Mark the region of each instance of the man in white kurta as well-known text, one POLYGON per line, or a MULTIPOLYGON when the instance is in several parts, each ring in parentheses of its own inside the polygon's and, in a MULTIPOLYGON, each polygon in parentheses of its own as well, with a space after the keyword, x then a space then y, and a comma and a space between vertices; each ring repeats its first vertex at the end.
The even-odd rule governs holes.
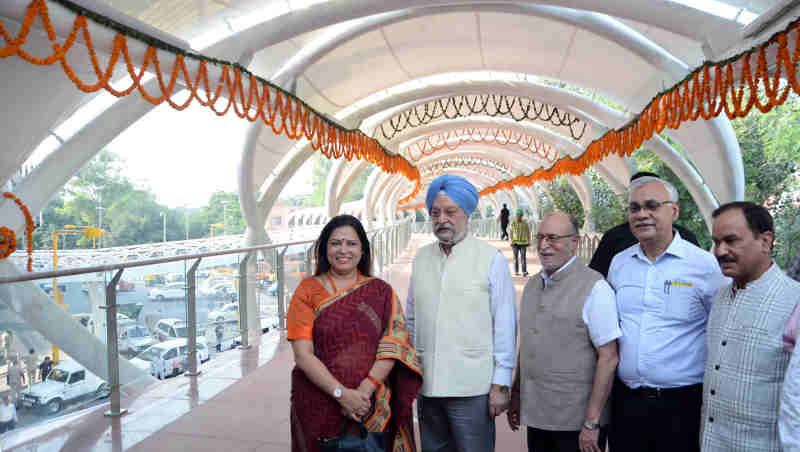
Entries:
POLYGON ((785 326, 800 297, 800 284, 788 277, 771 259, 774 232, 772 217, 764 207, 748 202, 734 202, 719 207, 712 215, 714 219, 713 228, 714 251, 723 273, 733 279, 732 284, 720 290, 713 302, 707 329, 708 355, 705 370, 701 424, 702 451, 781 452, 778 422, 780 397, 790 355, 785 349, 782 338, 785 326))
POLYGON ((785 375, 780 405, 779 420, 779 429, 783 452, 800 452, 800 348, 797 344, 800 337, 800 304, 798 304, 784 331, 784 346, 787 351, 792 353, 790 363, 785 375))
POLYGON ((468 218, 477 205, 478 193, 474 186, 465 179, 455 175, 443 175, 431 182, 426 201, 437 241, 420 248, 413 262, 406 309, 408 326, 412 341, 421 359, 424 381, 417 403, 422 451, 489 452, 494 451, 495 435, 495 418, 507 408, 516 352, 516 316, 515 293, 507 261, 496 248, 470 235, 468 231, 468 218))

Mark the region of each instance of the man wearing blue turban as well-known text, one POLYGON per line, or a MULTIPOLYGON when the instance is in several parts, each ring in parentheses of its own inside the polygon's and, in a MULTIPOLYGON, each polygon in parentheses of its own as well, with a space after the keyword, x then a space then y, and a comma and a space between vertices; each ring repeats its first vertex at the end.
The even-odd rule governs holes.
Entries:
POLYGON ((494 450, 495 436, 495 417, 507 409, 509 398, 508 392, 516 360, 516 298, 508 263, 499 250, 468 234, 469 217, 478 204, 478 192, 472 184, 462 177, 446 174, 434 180, 427 191, 426 203, 437 241, 420 248, 413 261, 407 303, 407 322, 411 337, 421 359, 424 381, 418 399, 418 412, 422 451, 457 450, 461 452, 485 452, 494 450))

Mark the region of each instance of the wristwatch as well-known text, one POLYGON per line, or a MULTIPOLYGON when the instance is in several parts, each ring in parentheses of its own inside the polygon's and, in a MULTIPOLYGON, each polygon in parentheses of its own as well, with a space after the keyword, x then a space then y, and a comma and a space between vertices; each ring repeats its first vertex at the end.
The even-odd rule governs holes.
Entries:
POLYGON ((588 419, 584 421, 583 426, 585 429, 590 430, 596 430, 600 427, 599 422, 593 422, 588 419))
POLYGON ((334 390, 332 394, 335 399, 340 399, 342 396, 343 390, 342 386, 337 386, 334 390))

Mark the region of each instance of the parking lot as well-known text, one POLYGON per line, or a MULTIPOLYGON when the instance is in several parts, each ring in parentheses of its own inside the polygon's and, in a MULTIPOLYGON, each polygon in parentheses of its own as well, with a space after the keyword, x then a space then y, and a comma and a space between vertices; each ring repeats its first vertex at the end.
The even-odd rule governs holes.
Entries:
MULTIPOLYGON (((239 340, 238 311, 228 314, 220 323, 209 317, 209 313, 231 304, 231 298, 199 294, 199 290, 196 304, 197 314, 198 330, 206 340, 211 362, 221 353, 225 353, 237 345, 239 340), (219 353, 216 349, 216 337, 215 330, 218 325, 222 325, 224 332, 223 346, 219 353)), ((136 282, 117 293, 117 302, 121 305, 139 305, 140 309, 135 319, 130 319, 138 326, 146 326, 155 319, 177 319, 186 322, 187 309, 185 297, 161 300, 148 299, 149 287, 144 287, 144 283, 136 282)), ((92 392, 64 402, 56 413, 50 413, 41 408, 25 408, 22 403, 18 404, 18 418, 17 429, 27 426, 106 402, 106 397, 92 392)), ((64 296, 64 302, 69 313, 87 315, 90 308, 89 296, 86 284, 81 282, 58 281, 58 285, 64 296)), ((258 288, 256 292, 260 317, 270 318, 262 323, 267 328, 272 328, 273 319, 277 319, 277 297, 268 295, 267 289, 258 288)), ((6 382, 4 377, 0 385, 0 393, 8 392, 6 382)), ((126 358, 134 357, 129 353, 120 353, 126 358)))

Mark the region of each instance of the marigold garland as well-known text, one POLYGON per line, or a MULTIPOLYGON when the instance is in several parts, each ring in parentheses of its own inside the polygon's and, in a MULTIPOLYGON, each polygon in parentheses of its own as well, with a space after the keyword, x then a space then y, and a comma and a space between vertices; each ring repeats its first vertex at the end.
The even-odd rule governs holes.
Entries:
POLYGON ((177 110, 183 110, 195 101, 222 117, 233 108, 234 114, 251 122, 260 120, 276 134, 297 140, 306 138, 314 149, 329 158, 360 159, 374 164, 390 174, 398 173, 417 183, 408 200, 420 191, 420 178, 418 170, 405 158, 389 153, 376 141, 357 129, 347 129, 333 122, 293 95, 251 73, 239 65, 185 52, 84 9, 66 0, 57 0, 61 4, 77 13, 72 29, 63 43, 59 43, 49 17, 46 0, 32 0, 28 6, 20 31, 13 39, 0 22, 0 35, 7 45, 0 47, 0 59, 15 55, 35 65, 60 65, 67 76, 81 91, 89 93, 103 89, 117 97, 131 95, 135 89, 146 100, 156 106, 165 102, 177 110), (100 24, 119 31, 113 41, 113 49, 105 68, 99 63, 88 27, 87 15, 100 24), (81 35, 97 80, 93 83, 82 80, 67 61, 67 55, 81 35), (33 24, 38 17, 51 44, 52 54, 44 58, 34 57, 21 48, 27 41, 33 24), (129 53, 126 34, 142 40, 148 47, 137 72, 129 53), (132 82, 126 89, 118 90, 111 86, 114 70, 121 56, 132 82), (169 76, 165 78, 157 52, 159 48, 176 54, 169 76), (141 80, 148 69, 155 74, 160 94, 154 94, 147 91, 141 80), (182 104, 172 99, 179 80, 191 94, 182 104), (207 63, 215 64, 222 69, 215 84, 209 83, 207 63), (187 57, 198 63, 196 74, 191 78, 186 62, 187 57))
POLYGON ((530 135, 522 133, 517 133, 510 129, 504 128, 484 128, 468 127, 461 129, 453 129, 430 136, 414 143, 406 148, 407 155, 415 163, 424 157, 444 149, 455 150, 464 144, 490 144, 513 147, 517 148, 524 152, 529 152, 541 159, 550 163, 554 162, 558 154, 557 150, 547 143, 542 142, 530 135))
MULTIPOLYGON (((26 240, 28 260, 27 261, 27 271, 31 273, 33 260, 32 258, 33 248, 33 232, 36 227, 29 210, 21 200, 13 194, 8 192, 3 192, 3 197, 12 200, 20 209, 25 217, 26 227, 26 240)), ((5 259, 15 252, 17 248, 17 243, 16 236, 13 230, 4 226, 0 228, 0 259, 5 259)))
MULTIPOLYGON (((293 139, 307 138, 313 147, 328 158, 362 159, 377 165, 385 172, 400 173, 416 184, 411 194, 397 202, 402 205, 414 198, 421 188, 419 171, 404 158, 389 153, 375 141, 356 129, 350 130, 332 122, 293 95, 247 71, 239 65, 185 52, 81 8, 66 0, 57 0, 59 4, 78 12, 73 27, 63 44, 59 44, 50 21, 45 0, 31 0, 17 38, 12 38, 0 23, 0 33, 7 45, 0 48, 0 59, 15 55, 36 65, 60 64, 68 77, 81 91, 92 92, 103 89, 116 96, 125 96, 137 89, 143 98, 154 104, 166 103, 180 111, 196 101, 222 117, 233 106, 235 115, 253 122, 260 120, 275 132, 293 139), (87 25, 87 14, 102 25, 121 30, 114 40, 113 52, 104 71, 96 56, 87 25), (97 79, 95 84, 82 82, 67 62, 66 56, 81 32, 97 79), (52 44, 53 54, 43 58, 34 57, 22 49, 37 16, 52 44), (135 70, 127 49, 126 34, 149 44, 139 71, 135 70), (114 68, 121 55, 132 81, 127 89, 117 91, 110 86, 114 68), (159 48, 174 53, 176 57, 168 82, 164 80, 157 54, 159 48), (151 95, 140 81, 149 67, 156 74, 160 95, 151 95), (177 104, 171 98, 179 77, 191 94, 183 104, 177 104), (209 82, 207 62, 222 67, 218 82, 212 86, 209 82), (190 77, 185 61, 187 57, 199 62, 194 79, 190 77), (224 89, 228 100, 222 109, 217 106, 224 89)), ((797 65, 800 61, 800 19, 795 19, 786 28, 758 46, 721 62, 706 62, 670 88, 655 96, 643 111, 621 128, 609 131, 589 145, 580 156, 560 158, 551 167, 496 184, 481 191, 485 195, 517 185, 530 185, 538 180, 551 180, 563 174, 580 174, 612 153, 627 156, 665 128, 677 129, 684 121, 707 120, 724 113, 730 119, 744 117, 755 107, 764 113, 785 102, 791 89, 800 96, 800 81, 797 76, 797 65), (788 39, 795 32, 794 48, 790 55, 788 39), (759 87, 763 90, 765 101, 759 97, 759 87), (769 67, 775 67, 773 74, 769 74, 769 67), (751 63, 755 55, 755 71, 751 63), (781 88, 781 78, 787 79, 781 88), (733 76, 738 67, 739 77, 733 76)))
POLYGON ((787 101, 790 90, 800 96, 800 81, 797 76, 797 66, 800 61, 800 19, 795 19, 787 27, 756 47, 719 62, 706 62, 673 86, 655 96, 642 112, 621 128, 609 131, 589 145, 581 155, 575 158, 567 157, 558 160, 548 169, 541 168, 528 175, 519 176, 499 183, 480 192, 481 196, 520 185, 530 185, 539 180, 550 181, 561 175, 569 174, 576 175, 581 174, 591 166, 613 153, 622 156, 629 156, 653 135, 663 132, 664 128, 677 129, 683 122, 714 118, 723 113, 731 120, 748 115, 754 107, 764 114, 787 101), (790 54, 789 39, 794 32, 794 49, 790 54), (773 75, 769 74, 768 67, 774 67, 773 75), (763 90, 764 101, 759 94, 759 89, 763 90), (752 60, 755 56, 755 68, 753 72, 752 60), (781 78, 787 81, 782 87, 781 78), (738 70, 739 76, 738 80, 734 75, 738 70))

